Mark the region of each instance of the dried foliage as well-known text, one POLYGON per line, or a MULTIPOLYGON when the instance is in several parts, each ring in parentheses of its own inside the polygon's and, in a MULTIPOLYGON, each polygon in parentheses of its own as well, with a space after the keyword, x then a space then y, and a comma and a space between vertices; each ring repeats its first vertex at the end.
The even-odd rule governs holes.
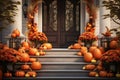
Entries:
POLYGON ((104 18, 108 18, 109 17, 116 23, 120 25, 120 0, 104 0, 103 3, 103 7, 106 7, 107 10, 110 10, 110 14, 106 14, 105 13, 104 18))
POLYGON ((16 14, 16 10, 18 10, 17 5, 21 3, 19 1, 5 0, 0 0, 0 24, 1 22, 0 26, 0 30, 1 30, 6 27, 7 27, 7 25, 14 22, 14 18, 12 17, 16 16, 17 12, 16 14))

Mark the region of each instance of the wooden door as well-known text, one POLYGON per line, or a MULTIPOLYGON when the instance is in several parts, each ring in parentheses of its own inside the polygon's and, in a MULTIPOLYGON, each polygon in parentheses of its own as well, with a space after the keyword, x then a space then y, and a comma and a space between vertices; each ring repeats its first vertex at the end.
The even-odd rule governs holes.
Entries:
POLYGON ((43 32, 47 35, 48 39, 49 42, 52 43, 53 47, 56 48, 66 48, 70 45, 76 42, 79 36, 80 32, 80 5, 79 0, 45 0, 45 1, 43 5, 43 32))

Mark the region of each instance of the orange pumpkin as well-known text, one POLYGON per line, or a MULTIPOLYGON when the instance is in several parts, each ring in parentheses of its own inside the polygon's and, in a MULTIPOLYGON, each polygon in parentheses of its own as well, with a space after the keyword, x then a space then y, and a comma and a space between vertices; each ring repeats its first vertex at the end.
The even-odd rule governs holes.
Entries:
POLYGON ((25 72, 23 71, 16 71, 15 74, 16 77, 24 77, 25 76, 25 72))
POLYGON ((78 43, 74 43, 73 48, 76 49, 80 49, 81 47, 82 46, 78 43))
POLYGON ((12 38, 16 38, 17 37, 15 33, 12 33, 11 36, 12 38))
POLYGON ((118 42, 114 40, 112 41, 111 41, 109 45, 110 47, 110 48, 114 49, 118 48, 118 42))
POLYGON ((27 53, 23 53, 21 54, 20 55, 20 59, 19 60, 23 62, 28 62, 30 58, 30 57, 27 53))
POLYGON ((80 48, 80 51, 83 55, 88 52, 88 51, 87 47, 83 46, 80 48))
POLYGON ((36 61, 37 62, 32 62, 31 67, 33 70, 40 70, 42 66, 40 62, 36 61))
POLYGON ((96 59, 100 59, 102 55, 101 51, 99 50, 101 49, 96 48, 95 50, 94 48, 93 57, 96 59))
POLYGON ((89 48, 89 52, 93 53, 94 51, 94 49, 98 48, 96 46, 92 46, 89 48))
POLYGON ((35 48, 31 48, 30 47, 29 52, 30 55, 34 55, 39 51, 35 48))
POLYGON ((88 52, 84 54, 84 60, 87 62, 92 62, 90 61, 94 58, 93 57, 92 53, 88 52))
POLYGON ((39 50, 47 50, 47 47, 45 46, 41 46, 40 45, 39 50))
POLYGON ((103 47, 99 47, 100 50, 102 54, 106 51, 105 50, 103 47))
POLYGON ((44 48, 44 46, 48 48, 46 49, 52 49, 52 44, 50 43, 43 43, 42 45, 44 48))
POLYGON ((11 37, 14 38, 15 38, 20 36, 20 31, 18 29, 14 29, 11 34, 11 37))
POLYGON ((12 77, 12 73, 8 72, 6 72, 5 74, 4 72, 4 77, 12 77))
POLYGON ((22 70, 26 70, 30 69, 30 66, 26 64, 22 65, 21 64, 21 68, 22 70))
POLYGON ((38 59, 34 58, 30 58, 29 60, 30 62, 34 62, 38 59))
POLYGON ((98 73, 94 71, 90 71, 92 72, 89 72, 89 76, 91 77, 95 77, 97 74, 98 73))
POLYGON ((20 31, 18 29, 14 29, 16 30, 12 30, 14 31, 12 32, 16 34, 16 37, 19 37, 20 35, 20 31))
POLYGON ((87 70, 91 70, 95 69, 96 66, 92 64, 87 64, 89 65, 85 65, 85 69, 87 70))
POLYGON ((25 47, 25 49, 29 49, 30 47, 29 43, 25 41, 23 42, 22 43, 22 47, 25 47))
POLYGON ((107 72, 105 71, 100 71, 99 74, 100 77, 106 77, 107 76, 107 72))

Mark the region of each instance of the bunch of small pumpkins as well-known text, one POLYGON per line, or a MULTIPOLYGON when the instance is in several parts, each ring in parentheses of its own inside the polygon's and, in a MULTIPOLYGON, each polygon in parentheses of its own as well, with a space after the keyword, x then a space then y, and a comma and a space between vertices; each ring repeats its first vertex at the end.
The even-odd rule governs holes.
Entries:
MULTIPOLYGON (((88 48, 84 46, 82 46, 81 45, 80 50, 77 54, 80 56, 84 56, 84 59, 86 62, 90 62, 95 60, 99 60, 102 56, 102 54, 104 54, 106 52, 104 48, 103 47, 99 47, 95 45, 93 45, 88 48)), ((116 50, 120 50, 118 46, 118 45, 117 41, 113 40, 109 43, 110 50, 114 50, 112 49, 116 50)))
POLYGON ((17 77, 36 77, 37 75, 38 74, 34 71, 32 70, 40 70, 42 68, 42 64, 38 61, 37 60, 36 58, 29 57, 31 56, 27 53, 23 51, 25 50, 22 49, 17 51, 21 52, 20 53, 20 56, 18 57, 20 62, 24 62, 26 64, 21 65, 20 70, 16 70, 14 74, 12 74, 12 73, 8 71, 9 72, 4 73, 4 77, 12 77, 14 75, 17 77), (30 66, 29 64, 28 66, 27 62, 31 62, 30 66), (27 70, 27 72, 24 71, 27 70), (29 70, 29 71, 28 72, 28 70, 29 70))
POLYGON ((16 38, 20 36, 20 31, 18 29, 14 29, 11 34, 12 39, 13 38, 16 38))
POLYGON ((5 74, 4 72, 4 77, 12 77, 13 75, 17 77, 36 77, 37 75, 38 74, 34 71, 32 70, 40 70, 42 68, 42 64, 38 61, 37 62, 37 58, 33 58, 29 56, 38 55, 36 56, 41 55, 45 55, 45 52, 42 51, 45 49, 51 49, 52 48, 52 44, 48 43, 46 43, 42 44, 42 49, 41 47, 39 52, 39 49, 35 48, 32 48, 29 43, 30 42, 24 41, 21 43, 21 46, 18 50, 18 51, 20 54, 19 58, 18 56, 20 62, 24 62, 26 64, 21 65, 20 70, 16 70, 14 74, 9 71, 8 70, 5 74), (30 66, 29 64, 28 66, 27 62, 31 62, 30 66), (27 69, 27 73, 26 71, 27 69))
POLYGON ((83 46, 81 46, 80 50, 77 54, 79 55, 77 56, 84 56, 84 61, 86 62, 90 62, 95 60, 99 60, 104 52, 104 48, 100 47, 94 46, 89 47, 89 50, 87 47, 83 46))
POLYGON ((44 49, 45 50, 52 49, 52 44, 50 43, 44 43, 37 48, 33 47, 31 47, 29 42, 25 41, 22 42, 22 47, 19 48, 20 53, 21 52, 23 52, 27 51, 29 55, 34 55, 38 56, 41 55, 45 55, 44 49))
POLYGON ((14 75, 17 77, 36 77, 37 76, 37 72, 33 71, 34 70, 40 70, 42 67, 41 63, 39 61, 35 61, 30 64, 32 65, 25 64, 21 65, 20 68, 22 70, 16 70, 14 74, 8 71, 9 72, 4 73, 4 77, 12 77, 14 75), (25 70, 28 70, 26 73, 25 70))
MULTIPOLYGON (((108 52, 106 51, 105 51, 103 47, 98 47, 94 45, 90 47, 89 46, 89 50, 87 47, 83 46, 80 48, 80 52, 78 52, 79 57, 80 56, 84 56, 84 61, 86 62, 90 62, 90 63, 84 66, 83 65, 83 69, 88 70, 90 70, 89 75, 91 77, 99 77, 97 76, 104 77, 112 77, 116 75, 112 72, 108 71, 106 71, 102 65, 102 62, 100 60, 102 56, 105 52, 108 52), (96 61, 100 62, 98 64, 94 64, 92 63, 96 63, 96 61)), ((109 45, 110 49, 110 50, 107 51, 114 50, 119 50, 120 52, 120 47, 119 49, 117 41, 113 40, 112 40, 109 45)), ((119 75, 117 72, 116 77, 120 77, 120 73, 119 75)))
POLYGON ((91 64, 91 63, 84 66, 83 67, 84 70, 90 70, 89 74, 87 74, 91 77, 113 77, 114 75, 114 73, 110 71, 106 71, 102 65, 101 61, 100 63, 96 64, 91 64))

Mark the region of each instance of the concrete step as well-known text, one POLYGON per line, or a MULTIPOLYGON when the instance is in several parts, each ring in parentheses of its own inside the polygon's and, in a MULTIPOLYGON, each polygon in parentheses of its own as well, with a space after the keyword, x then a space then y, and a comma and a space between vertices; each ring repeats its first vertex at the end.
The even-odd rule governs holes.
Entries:
POLYGON ((42 69, 45 70, 49 70, 47 69, 52 70, 50 69, 54 70, 52 69, 57 70, 75 70, 73 69, 81 70, 82 69, 84 65, 88 64, 89 63, 79 62, 43 62, 42 65, 43 66, 42 69))
POLYGON ((73 55, 46 55, 42 56, 32 56, 30 57, 36 58, 41 62, 84 62, 83 56, 73 55))
POLYGON ((65 48, 67 49, 62 48, 64 49, 60 48, 53 48, 55 49, 45 50, 47 56, 48 55, 74 55, 76 54, 81 50, 77 49, 69 49, 65 48))
POLYGON ((47 77, 66 77, 64 76, 71 77, 79 77, 88 76, 89 71, 81 70, 39 70, 41 71, 36 71, 38 72, 38 76, 47 77))
POLYGON ((68 76, 62 77, 44 77, 41 76, 37 77, 17 77, 7 78, 3 78, 3 80, 68 80, 66 79, 73 80, 120 80, 119 78, 114 77, 110 78, 100 77, 87 77, 89 76, 83 77, 66 77, 68 76))
MULTIPOLYGON (((90 63, 82 62, 41 62, 42 66, 42 70, 81 70, 82 69, 84 65, 88 64, 90 63)), ((16 63, 14 66, 17 70, 22 64, 26 64, 24 63, 16 63)), ((26 63, 30 65, 32 63, 26 63)))

